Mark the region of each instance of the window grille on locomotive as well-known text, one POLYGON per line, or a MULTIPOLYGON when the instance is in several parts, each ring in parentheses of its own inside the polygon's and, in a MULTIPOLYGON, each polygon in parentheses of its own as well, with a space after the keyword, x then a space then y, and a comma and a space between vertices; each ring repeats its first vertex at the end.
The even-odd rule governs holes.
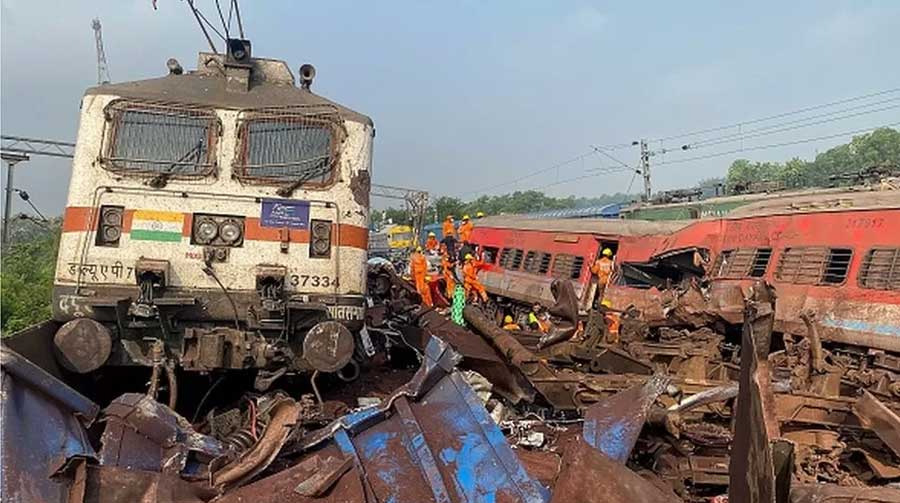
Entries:
POLYGON ((858 281, 860 287, 870 289, 900 291, 900 248, 873 248, 866 253, 861 266, 858 281))
POLYGON ((221 130, 218 118, 212 110, 185 106, 117 100, 109 104, 105 111, 110 128, 104 155, 101 159, 103 167, 109 171, 128 174, 162 175, 176 177, 198 177, 210 174, 215 166, 217 139, 221 130))
POLYGON ((336 112, 301 112, 285 110, 277 111, 249 112, 238 120, 239 144, 234 166, 234 175, 240 179, 276 183, 301 181, 301 185, 324 186, 333 182, 338 158, 338 148, 344 139, 344 129, 336 112))

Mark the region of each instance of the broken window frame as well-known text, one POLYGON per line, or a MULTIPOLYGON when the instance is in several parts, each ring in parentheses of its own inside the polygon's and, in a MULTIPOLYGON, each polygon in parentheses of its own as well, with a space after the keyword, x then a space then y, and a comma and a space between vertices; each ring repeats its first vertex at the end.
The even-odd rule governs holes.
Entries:
POLYGON ((765 276, 773 254, 772 248, 764 247, 760 248, 737 248, 720 251, 715 263, 712 276, 715 278, 732 279, 761 278, 765 276))
POLYGON ((877 246, 869 249, 863 257, 857 279, 858 287, 866 289, 889 291, 900 291, 900 248, 894 247, 877 246), (876 254, 888 255, 884 258, 876 257, 876 254), (877 259, 880 263, 872 263, 877 259))
POLYGON ((560 279, 578 280, 582 277, 585 261, 583 256, 561 253, 554 256, 550 272, 551 276, 560 279))
POLYGON ((854 251, 852 247, 803 246, 785 248, 781 252, 774 276, 775 281, 801 285, 820 286, 838 286, 846 284, 849 274, 853 259, 854 251), (844 262, 843 270, 835 274, 833 263, 836 259, 837 252, 842 252, 841 262, 844 262), (840 278, 840 281, 826 281, 827 275, 834 275, 840 278), (792 267, 792 271, 785 271, 785 267, 792 267))
POLYGON ((236 150, 232 165, 233 177, 243 182, 271 185, 284 185, 301 179, 312 170, 327 169, 324 177, 316 176, 299 184, 297 188, 318 189, 331 187, 339 180, 340 150, 346 139, 347 132, 335 106, 310 105, 260 109, 243 111, 238 117, 236 127, 237 135, 236 150), (296 124, 298 128, 327 129, 330 135, 326 155, 277 163, 249 164, 252 147, 254 125, 263 123, 286 124, 296 124), (269 174, 254 172, 252 170, 284 168, 295 167, 297 171, 291 174, 269 174), (322 166, 316 166, 316 161, 325 160, 326 164, 322 166))
POLYGON ((483 262, 487 264, 495 264, 500 253, 500 248, 491 246, 482 246, 482 252, 483 262))
MULTIPOLYGON (((221 121, 213 108, 161 102, 144 101, 128 99, 118 99, 110 102, 104 109, 105 120, 103 142, 101 146, 100 165, 106 170, 116 174, 138 176, 161 176, 178 179, 195 179, 207 177, 215 172, 217 165, 218 141, 222 131, 221 121), (141 158, 120 154, 119 142, 125 132, 126 118, 129 113, 168 116, 182 120, 198 120, 197 126, 180 125, 184 127, 205 127, 205 135, 197 140, 205 140, 205 154, 202 160, 191 162, 186 159, 192 152, 186 149, 184 154, 170 159, 153 159, 144 154, 141 158), (185 166, 196 168, 192 171, 183 171, 185 166), (144 167, 129 167, 129 163, 144 167)), ((159 144, 158 138, 153 138, 147 143, 155 146, 159 144)), ((157 125, 165 125, 163 121, 157 125)), ((143 138, 147 135, 137 135, 143 138)))

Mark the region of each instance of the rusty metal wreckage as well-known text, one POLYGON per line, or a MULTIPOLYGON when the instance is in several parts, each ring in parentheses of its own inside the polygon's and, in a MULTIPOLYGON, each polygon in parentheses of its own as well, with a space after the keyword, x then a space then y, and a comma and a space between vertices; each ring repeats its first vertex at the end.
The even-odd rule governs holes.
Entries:
POLYGON ((637 313, 625 313, 619 343, 607 343, 600 313, 590 312, 583 330, 576 330, 578 310, 566 305, 570 282, 556 284, 557 305, 552 307, 557 332, 541 341, 534 333, 501 330, 485 306, 468 305, 463 312, 469 329, 451 322, 440 312, 420 306, 415 289, 386 265, 370 268, 368 330, 394 352, 419 354, 419 367, 408 381, 369 406, 352 409, 338 401, 288 393, 288 388, 245 395, 235 403, 223 403, 191 421, 147 394, 124 393, 102 407, 77 389, 43 348, 41 326, 3 341, 3 395, 2 489, 4 501, 89 502, 137 501, 154 502, 328 501, 401 502, 499 501, 544 502, 714 501, 755 502, 900 502, 900 402, 894 374, 849 369, 822 345, 806 312, 804 318, 812 329, 802 340, 785 339, 783 350, 771 352, 776 291, 764 282, 757 282, 742 301, 743 323, 738 345, 729 343, 695 296, 680 295, 682 304, 670 306, 668 323, 648 322, 637 313))

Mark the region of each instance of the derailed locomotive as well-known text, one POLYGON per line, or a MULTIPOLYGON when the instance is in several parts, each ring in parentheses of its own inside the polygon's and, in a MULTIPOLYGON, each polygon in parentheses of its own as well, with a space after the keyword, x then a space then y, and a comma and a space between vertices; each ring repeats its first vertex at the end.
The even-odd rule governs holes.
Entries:
POLYGON ((310 64, 301 66, 299 87, 286 62, 251 57, 249 41, 229 39, 226 54, 200 53, 197 71, 184 72, 175 59, 168 62, 169 74, 161 78, 97 86, 86 91, 81 106, 81 118, 53 290, 53 317, 62 325, 53 338, 58 360, 70 370, 85 373, 107 365, 168 366, 197 371, 256 368, 278 373, 342 371, 362 344, 359 333, 365 316, 367 226, 374 126, 370 118, 312 93, 315 70, 310 64))

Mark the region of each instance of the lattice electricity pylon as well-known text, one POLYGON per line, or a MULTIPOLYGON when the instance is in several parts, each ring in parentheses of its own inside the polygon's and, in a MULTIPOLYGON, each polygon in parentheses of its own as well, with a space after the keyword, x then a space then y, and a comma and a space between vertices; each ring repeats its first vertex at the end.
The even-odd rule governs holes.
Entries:
POLYGON ((97 84, 106 84, 111 82, 108 65, 105 53, 102 37, 102 30, 100 21, 97 17, 92 20, 92 27, 94 31, 97 57, 97 84))

